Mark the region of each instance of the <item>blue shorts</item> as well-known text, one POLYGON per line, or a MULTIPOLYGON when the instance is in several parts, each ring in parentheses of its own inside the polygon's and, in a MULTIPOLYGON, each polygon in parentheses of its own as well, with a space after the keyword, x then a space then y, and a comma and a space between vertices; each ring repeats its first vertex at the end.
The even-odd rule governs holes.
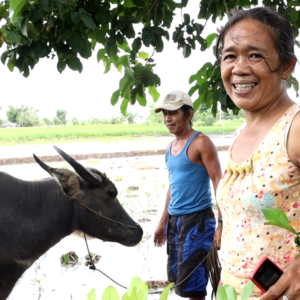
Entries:
POLYGON ((199 298, 205 297, 207 293, 206 289, 208 281, 208 273, 206 259, 194 272, 193 271, 206 256, 213 242, 216 224, 215 217, 211 207, 202 211, 182 216, 169 216, 167 228, 167 249, 168 259, 167 270, 169 282, 181 283, 175 288, 175 293, 182 297, 199 298), (188 275, 192 272, 194 273, 188 277, 188 275), (184 280, 187 276, 188 278, 184 280))

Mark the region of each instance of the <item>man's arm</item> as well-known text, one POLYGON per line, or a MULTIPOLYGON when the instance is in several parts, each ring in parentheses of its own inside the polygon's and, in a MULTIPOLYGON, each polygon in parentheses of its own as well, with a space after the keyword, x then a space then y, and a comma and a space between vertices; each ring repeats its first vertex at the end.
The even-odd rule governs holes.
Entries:
POLYGON ((168 208, 170 201, 170 186, 169 186, 166 197, 166 200, 164 210, 162 216, 158 225, 155 231, 154 236, 154 245, 158 247, 160 247, 165 244, 166 238, 166 228, 168 220, 168 216, 169 216, 168 212, 168 208))
MULTIPOLYGON (((154 233, 154 245, 158 247, 160 247, 164 245, 166 240, 166 228, 168 220, 169 215, 168 212, 168 207, 171 199, 170 192, 171 186, 170 188, 170 184, 167 192, 165 204, 162 216, 158 225, 154 233)), ((171 145, 172 144, 169 144, 166 149, 166 153, 171 145)), ((170 175, 169 178, 170 180, 170 175)))
MULTIPOLYGON (((202 135, 197 140, 197 149, 202 161, 203 165, 205 166, 210 178, 211 178, 214 187, 215 195, 216 197, 216 192, 219 182, 221 178, 222 174, 221 168, 216 148, 208 136, 202 135)), ((218 222, 218 226, 215 233, 214 239, 217 245, 217 249, 220 249, 221 245, 222 226, 223 224, 222 222, 218 222)), ((218 217, 223 217, 220 210, 218 207, 218 217)))

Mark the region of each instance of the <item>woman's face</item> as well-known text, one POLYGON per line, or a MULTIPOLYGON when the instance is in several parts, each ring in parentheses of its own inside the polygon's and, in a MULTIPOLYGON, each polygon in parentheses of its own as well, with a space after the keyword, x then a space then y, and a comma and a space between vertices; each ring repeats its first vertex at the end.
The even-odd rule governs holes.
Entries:
POLYGON ((224 38, 224 44, 221 61, 221 75, 226 91, 237 106, 247 111, 255 111, 272 104, 274 101, 279 100, 285 88, 282 79, 287 79, 290 73, 285 66, 282 66, 272 38, 270 30, 263 24, 254 20, 248 19, 239 22, 229 29, 224 38))

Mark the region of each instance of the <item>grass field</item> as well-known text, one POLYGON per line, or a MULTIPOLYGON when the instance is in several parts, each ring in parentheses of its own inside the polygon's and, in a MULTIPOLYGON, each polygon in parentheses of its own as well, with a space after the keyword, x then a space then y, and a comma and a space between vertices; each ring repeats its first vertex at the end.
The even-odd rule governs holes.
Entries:
MULTIPOLYGON (((120 125, 100 125, 78 126, 45 127, 9 128, 0 128, 0 145, 37 144, 53 143, 58 142, 62 143, 64 142, 68 143, 74 141, 78 142, 95 141, 107 142, 108 143, 114 140, 124 139, 125 135, 127 139, 144 139, 145 136, 152 137, 170 134, 164 124, 159 125, 131 124, 122 124, 120 125)), ((232 133, 241 123, 234 122, 230 123, 226 123, 222 126, 192 126, 196 130, 202 131, 207 134, 219 134, 232 133)))

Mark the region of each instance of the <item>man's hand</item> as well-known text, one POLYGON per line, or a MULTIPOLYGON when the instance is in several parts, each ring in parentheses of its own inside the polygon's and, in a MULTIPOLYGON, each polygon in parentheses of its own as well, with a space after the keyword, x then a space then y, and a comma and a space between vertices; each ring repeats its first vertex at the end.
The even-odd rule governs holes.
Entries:
POLYGON ((154 235, 154 245, 158 247, 160 247, 164 245, 166 240, 166 228, 159 225, 156 229, 154 235))
POLYGON ((218 226, 215 232, 214 237, 214 241, 216 241, 217 250, 220 250, 221 246, 221 242, 222 228, 223 224, 222 222, 218 222, 218 226))
POLYGON ((273 300, 278 299, 282 300, 284 295, 290 300, 300 300, 300 259, 298 258, 291 262, 286 264, 283 268, 283 273, 278 281, 259 299, 261 300, 273 300))

